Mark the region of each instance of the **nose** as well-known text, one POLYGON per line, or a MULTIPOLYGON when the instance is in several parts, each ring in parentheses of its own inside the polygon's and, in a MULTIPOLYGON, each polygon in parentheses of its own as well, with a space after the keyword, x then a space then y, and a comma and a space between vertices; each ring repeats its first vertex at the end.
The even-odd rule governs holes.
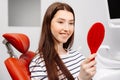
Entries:
POLYGON ((65 23, 64 30, 68 31, 69 29, 69 24, 67 23, 65 23))

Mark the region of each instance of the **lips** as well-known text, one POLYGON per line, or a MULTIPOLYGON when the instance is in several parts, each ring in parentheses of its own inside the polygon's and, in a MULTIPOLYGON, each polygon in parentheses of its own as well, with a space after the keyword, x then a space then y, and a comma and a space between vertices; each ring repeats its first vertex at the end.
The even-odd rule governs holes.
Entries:
POLYGON ((60 33, 62 36, 67 37, 69 36, 69 33, 60 33))

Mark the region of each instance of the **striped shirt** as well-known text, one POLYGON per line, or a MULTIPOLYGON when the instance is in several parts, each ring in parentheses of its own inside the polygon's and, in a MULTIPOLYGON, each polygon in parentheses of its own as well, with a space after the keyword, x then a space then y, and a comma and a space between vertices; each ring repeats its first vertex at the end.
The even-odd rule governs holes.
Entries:
MULTIPOLYGON (((81 62, 85 59, 85 57, 77 51, 73 50, 69 50, 68 53, 69 54, 64 55, 60 55, 60 57, 70 72, 73 76, 75 80, 78 80, 77 77, 79 74, 80 70, 80 66, 81 62)), ((35 57, 31 62, 29 66, 29 69, 31 73, 31 80, 48 80, 46 69, 44 61, 45 60, 38 55, 35 56, 35 57)), ((64 76, 63 78, 63 74, 59 74, 59 76, 60 80, 67 80, 64 76)))

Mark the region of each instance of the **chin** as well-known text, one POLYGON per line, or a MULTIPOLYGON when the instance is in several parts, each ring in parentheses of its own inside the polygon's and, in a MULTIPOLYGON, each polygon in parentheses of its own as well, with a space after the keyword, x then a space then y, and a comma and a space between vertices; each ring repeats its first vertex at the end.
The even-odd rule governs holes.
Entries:
POLYGON ((61 42, 64 43, 65 43, 69 40, 65 40, 63 41, 61 42))
POLYGON ((67 39, 62 39, 58 41, 61 43, 65 43, 69 40, 67 39))

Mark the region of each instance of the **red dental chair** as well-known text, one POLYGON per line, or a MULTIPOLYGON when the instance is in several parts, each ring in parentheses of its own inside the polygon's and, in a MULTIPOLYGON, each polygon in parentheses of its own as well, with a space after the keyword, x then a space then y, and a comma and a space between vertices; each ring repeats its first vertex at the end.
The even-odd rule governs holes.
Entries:
POLYGON ((30 80, 29 64, 31 60, 35 55, 35 53, 31 51, 28 50, 30 45, 30 43, 29 39, 25 34, 19 33, 6 33, 2 35, 4 38, 3 42, 5 45, 8 51, 8 54, 11 56, 4 61, 6 62, 4 62, 7 69, 12 79, 13 80, 30 80), (21 54, 18 58, 16 55, 13 51, 13 47, 21 53, 21 54))

